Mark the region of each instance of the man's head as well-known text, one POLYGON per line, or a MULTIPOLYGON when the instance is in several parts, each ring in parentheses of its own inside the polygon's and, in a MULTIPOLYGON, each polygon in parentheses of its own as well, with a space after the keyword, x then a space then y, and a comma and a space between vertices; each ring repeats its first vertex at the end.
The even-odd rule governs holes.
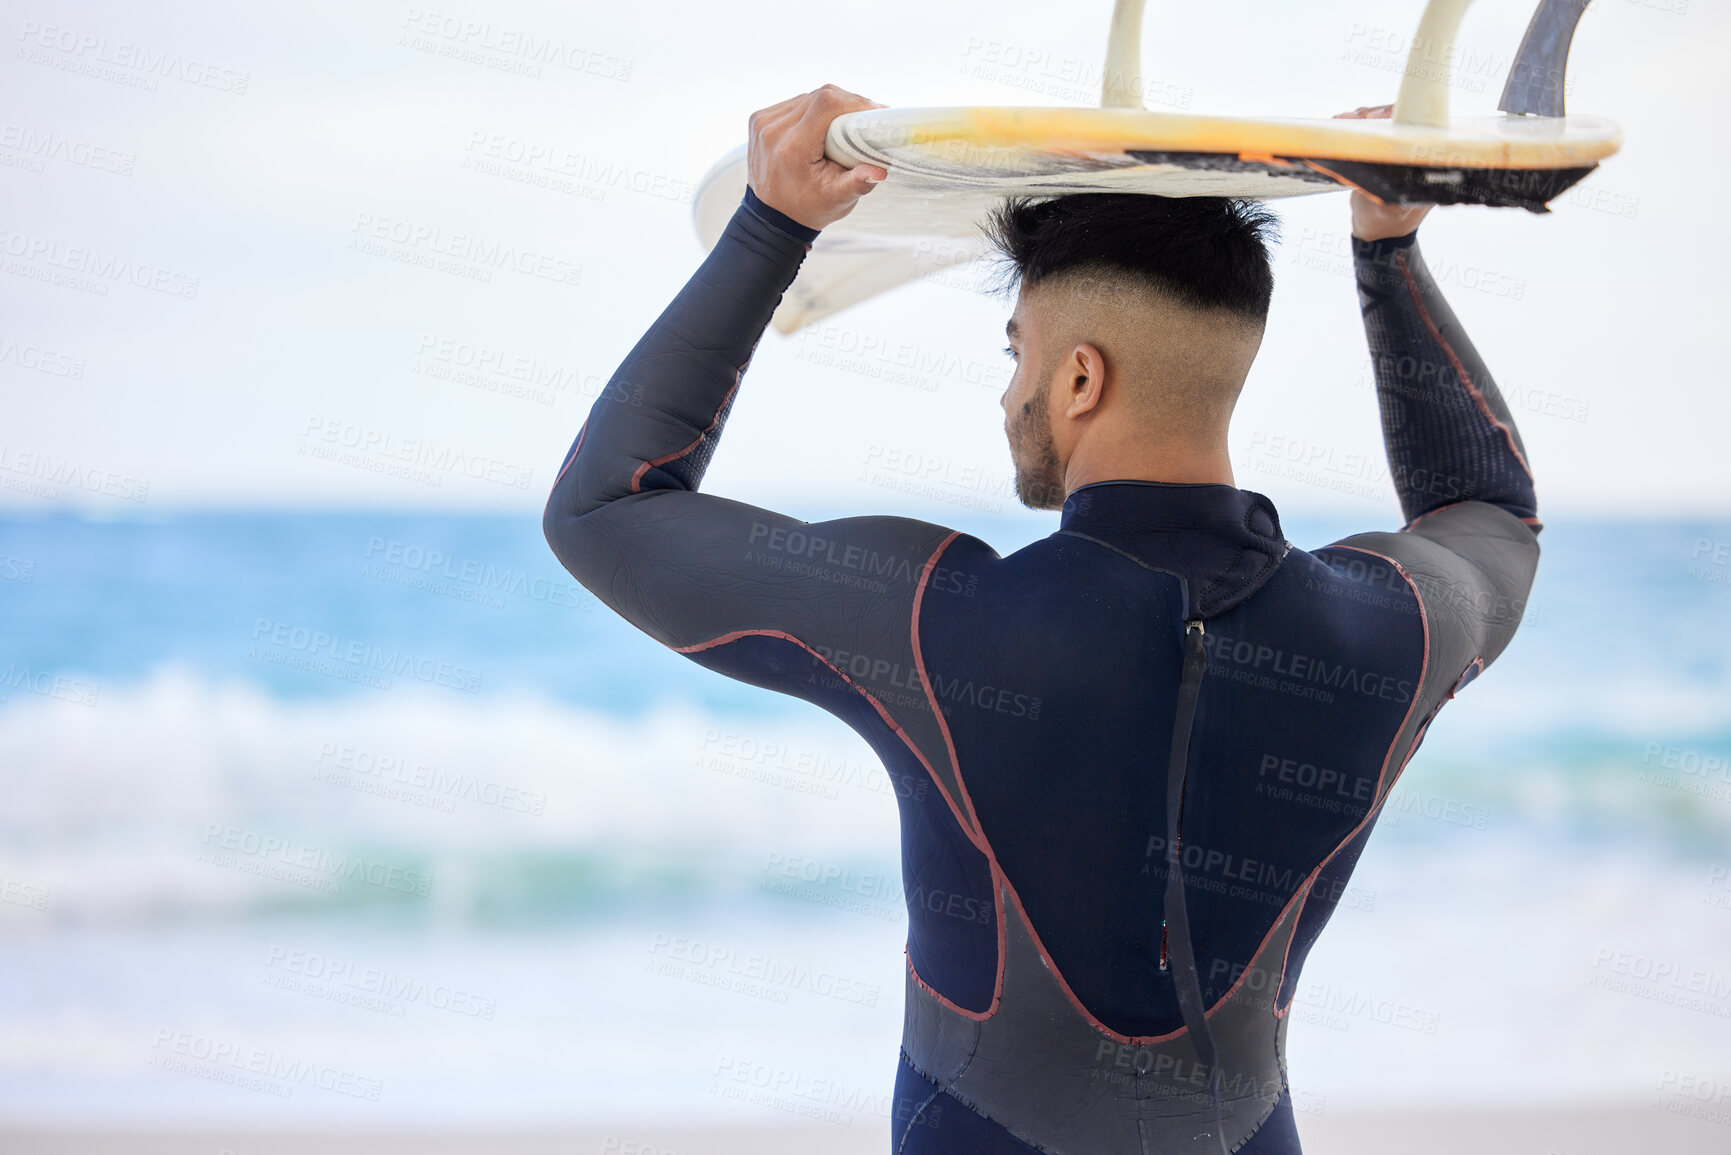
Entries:
POLYGON ((1017 366, 1002 399, 1020 499, 1032 508, 1057 509, 1074 486, 1121 476, 1184 481, 1205 480, 1225 462, 1226 428, 1261 340, 1273 287, 1267 244, 1275 219, 1256 202, 1214 197, 1171 198, 1139 194, 1079 194, 1036 202, 1013 198, 993 213, 987 233, 1004 258, 1018 298, 1006 330, 1017 366))

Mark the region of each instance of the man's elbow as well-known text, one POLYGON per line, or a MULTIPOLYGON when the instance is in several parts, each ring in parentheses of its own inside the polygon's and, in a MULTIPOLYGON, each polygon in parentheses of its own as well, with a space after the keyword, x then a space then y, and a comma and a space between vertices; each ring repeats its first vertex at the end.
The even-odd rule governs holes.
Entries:
POLYGON ((555 556, 566 569, 575 574, 581 551, 581 521, 573 506, 572 495, 567 488, 556 486, 543 511, 542 525, 544 537, 555 556))
POLYGON ((555 497, 550 497, 543 511, 542 526, 544 537, 552 551, 557 557, 560 553, 560 544, 559 523, 561 514, 555 497))

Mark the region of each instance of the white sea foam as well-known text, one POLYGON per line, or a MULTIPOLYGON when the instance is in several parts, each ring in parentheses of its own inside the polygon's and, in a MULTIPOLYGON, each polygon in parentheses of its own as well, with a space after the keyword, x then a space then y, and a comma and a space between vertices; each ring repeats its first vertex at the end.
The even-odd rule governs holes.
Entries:
POLYGON ((181 671, 165 670, 133 688, 108 688, 95 709, 37 696, 18 697, 0 710, 1 877, 49 891, 46 915, 68 918, 240 912, 253 907, 326 901, 385 901, 406 893, 406 873, 430 874, 433 907, 458 917, 488 879, 564 871, 563 887, 629 899, 635 887, 710 897, 752 885, 772 854, 853 865, 893 863, 897 843, 894 793, 870 748, 842 725, 811 710, 809 717, 724 718, 670 705, 628 719, 528 698, 453 700, 434 691, 319 701, 284 701, 243 683, 214 684, 181 671))
MULTIPOLYGON (((0 707, 0 875, 13 906, 38 905, 47 920, 235 915, 290 907, 404 904, 441 919, 581 913, 669 901, 712 901, 754 892, 772 862, 818 875, 875 868, 894 882, 897 840, 894 789, 868 746, 840 723, 808 708, 756 718, 664 704, 629 718, 528 697, 455 698, 432 689, 326 700, 281 700, 251 685, 166 668, 134 686, 108 686, 95 706, 24 694, 0 707)), ((1717 740, 1691 738, 1709 707, 1658 695, 1632 719, 1606 710, 1590 731, 1579 720, 1580 705, 1523 685, 1514 701, 1498 682, 1499 669, 1447 708, 1392 798, 1379 840, 1421 839, 1451 825, 1528 825, 1561 839, 1612 829, 1670 852, 1690 837, 1731 835, 1731 770, 1717 740)))

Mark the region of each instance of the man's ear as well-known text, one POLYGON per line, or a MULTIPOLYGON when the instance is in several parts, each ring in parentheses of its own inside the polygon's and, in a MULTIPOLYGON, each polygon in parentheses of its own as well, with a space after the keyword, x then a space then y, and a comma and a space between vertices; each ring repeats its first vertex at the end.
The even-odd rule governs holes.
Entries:
POLYGON ((1080 417, 1096 409, 1104 395, 1106 367, 1104 357, 1092 343, 1081 343, 1073 348, 1063 367, 1062 393, 1065 403, 1064 416, 1073 419, 1080 417))

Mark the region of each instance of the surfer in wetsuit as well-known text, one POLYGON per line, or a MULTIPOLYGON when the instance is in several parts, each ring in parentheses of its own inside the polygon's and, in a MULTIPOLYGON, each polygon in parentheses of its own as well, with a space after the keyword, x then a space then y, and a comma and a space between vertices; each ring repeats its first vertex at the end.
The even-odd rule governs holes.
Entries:
POLYGON ((1062 510, 1056 532, 1004 558, 976 537, 908 517, 866 516, 810 523, 697 490, 758 339, 820 229, 847 213, 884 170, 835 166, 821 152, 830 119, 874 104, 828 85, 752 116, 748 192, 711 254, 625 359, 579 433, 545 508, 545 534, 563 565, 600 599, 652 637, 715 672, 814 702, 863 735, 897 781, 908 917, 906 1011, 892 1122, 893 1150, 909 1155, 1222 1151, 1283 1155, 1299 1151, 1283 1060, 1286 1017, 1304 959, 1341 898, 1381 806, 1440 706, 1502 651, 1514 633, 1539 555, 1533 480, 1508 408, 1429 274, 1412 233, 1424 209, 1382 207, 1354 192, 1353 251, 1391 473, 1408 524, 1397 533, 1364 533, 1307 553, 1287 542, 1268 499, 1235 487, 1225 440, 1231 409, 1260 343, 1272 288, 1262 209, 1226 199, 1087 194, 1003 206, 992 232, 1020 278, 1008 331, 1016 368, 1002 400, 1019 495, 1030 507, 1062 510))

